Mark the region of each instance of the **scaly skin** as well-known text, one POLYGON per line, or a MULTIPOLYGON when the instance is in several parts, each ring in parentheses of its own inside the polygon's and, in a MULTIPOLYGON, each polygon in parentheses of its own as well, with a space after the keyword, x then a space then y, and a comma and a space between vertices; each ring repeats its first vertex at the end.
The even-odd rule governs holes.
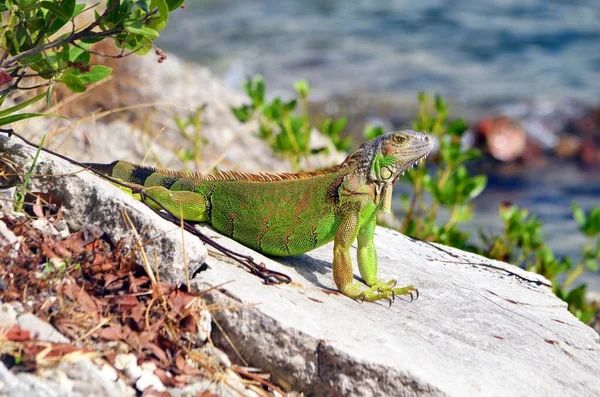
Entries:
POLYGON ((291 174, 250 174, 226 171, 205 175, 153 169, 119 161, 108 164, 87 164, 92 168, 123 181, 143 186, 144 193, 158 201, 175 215, 181 215, 186 220, 210 223, 214 229, 257 251, 273 256, 289 256, 304 253, 334 240, 333 274, 336 285, 340 292, 354 299, 373 301, 386 299, 391 301, 395 295, 409 294, 417 289, 413 286, 395 287, 396 280, 382 281, 378 278, 377 256, 373 240, 377 211, 390 212, 392 188, 399 176, 429 153, 434 145, 426 134, 410 131, 400 131, 385 134, 364 144, 340 165, 315 172, 291 174), (358 265, 360 273, 369 289, 354 282, 350 246, 358 238, 358 265))

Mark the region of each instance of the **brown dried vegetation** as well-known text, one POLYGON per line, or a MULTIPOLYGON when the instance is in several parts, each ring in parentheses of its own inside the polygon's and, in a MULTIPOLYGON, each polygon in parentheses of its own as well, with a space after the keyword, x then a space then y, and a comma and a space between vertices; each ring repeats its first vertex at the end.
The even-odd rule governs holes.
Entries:
MULTIPOLYGON (((228 370, 220 362, 198 349, 211 340, 205 341, 198 337, 198 327, 206 310, 220 310, 204 303, 200 294, 188 292, 185 288, 162 282, 151 283, 156 276, 147 274, 143 266, 137 263, 135 253, 123 240, 114 244, 98 227, 88 226, 62 239, 45 234, 31 225, 31 219, 13 218, 0 212, 0 218, 15 235, 22 237, 18 250, 5 249, 0 251, 0 300, 4 302, 20 301, 36 315, 50 323, 74 342, 70 345, 39 341, 17 325, 0 332, 0 350, 3 362, 18 365, 20 370, 33 371, 41 367, 54 364, 68 355, 87 355, 104 358, 112 364, 118 353, 134 353, 139 363, 151 361, 157 366, 155 373, 166 386, 181 387, 198 378, 207 378, 214 382, 228 382, 224 372, 232 371, 244 377, 247 386, 266 396, 269 390, 281 390, 265 380, 269 376, 248 373, 244 368, 234 366, 228 370)), ((36 212, 44 217, 49 214, 39 207, 36 212)))

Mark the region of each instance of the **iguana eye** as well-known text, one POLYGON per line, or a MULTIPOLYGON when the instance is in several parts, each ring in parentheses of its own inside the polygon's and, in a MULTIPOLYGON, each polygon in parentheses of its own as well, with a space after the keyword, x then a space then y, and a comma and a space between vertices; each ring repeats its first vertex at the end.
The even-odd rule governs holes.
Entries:
POLYGON ((394 138, 395 143, 401 144, 402 143, 406 140, 406 137, 402 135, 395 135, 394 138))

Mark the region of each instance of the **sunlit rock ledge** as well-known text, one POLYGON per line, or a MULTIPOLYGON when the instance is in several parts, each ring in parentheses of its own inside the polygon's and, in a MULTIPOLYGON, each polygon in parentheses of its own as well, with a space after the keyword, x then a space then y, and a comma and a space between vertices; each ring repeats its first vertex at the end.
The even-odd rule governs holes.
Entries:
MULTIPOLYGON (((286 285, 268 285, 235 264, 223 261, 220 255, 210 255, 205 259, 204 248, 194 236, 185 233, 188 260, 197 263, 207 260, 208 269, 199 273, 193 281, 198 291, 220 285, 205 295, 208 300, 230 309, 214 311, 214 317, 227 337, 215 332, 213 338, 236 360, 238 354, 250 365, 272 373, 272 382, 310 395, 471 396, 566 396, 600 396, 600 336, 569 313, 565 303, 553 295, 548 280, 510 265, 451 248, 417 241, 388 229, 378 228, 375 238, 382 278, 398 278, 399 285, 413 284, 419 287, 420 298, 412 302, 405 297, 398 297, 390 307, 385 303, 359 303, 335 292, 331 270, 332 245, 328 244, 304 255, 282 259, 267 258, 203 227, 220 244, 254 257, 256 261, 292 277, 293 283, 286 285)), ((158 256, 159 275, 166 281, 183 280, 181 232, 149 210, 110 185, 85 172, 73 173, 77 168, 50 155, 42 154, 36 172, 46 176, 33 179, 30 188, 39 191, 51 190, 64 200, 66 221, 75 228, 92 222, 117 239, 124 235, 127 226, 117 215, 123 209, 130 214, 136 225, 175 230, 164 234, 148 249, 158 256)), ((17 139, 1 136, 0 153, 14 163, 18 171, 25 172, 36 150, 23 146, 17 139)))

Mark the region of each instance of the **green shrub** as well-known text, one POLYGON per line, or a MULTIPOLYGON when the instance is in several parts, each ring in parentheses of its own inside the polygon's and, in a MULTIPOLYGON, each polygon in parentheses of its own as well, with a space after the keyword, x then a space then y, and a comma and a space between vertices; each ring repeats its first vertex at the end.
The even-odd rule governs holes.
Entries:
MULTIPOLYGON (((145 54, 153 50, 153 40, 159 37, 158 31, 164 28, 171 12, 180 7, 184 0, 108 0, 104 11, 98 11, 98 5, 74 0, 0 0, 0 14, 2 21, 0 28, 0 49, 3 54, 0 58, 0 85, 5 87, 0 92, 0 102, 13 92, 46 88, 47 105, 50 106, 51 88, 55 83, 61 83, 74 92, 85 92, 88 85, 100 81, 110 75, 111 68, 100 65, 90 65, 91 54, 114 58, 121 58, 133 53, 145 54), (91 50, 90 45, 110 38, 120 50, 114 54, 100 54, 91 50), (77 22, 84 13, 89 13, 90 23, 83 25, 77 22), (38 77, 38 83, 26 85, 33 77, 38 77)), ((4 117, 0 119, 0 126, 26 118, 40 116, 36 113, 14 114, 18 108, 4 109, 4 117)), ((165 56, 160 54, 159 61, 164 60, 165 56)), ((36 101, 44 97, 37 96, 36 101)))
MULTIPOLYGON (((250 104, 231 109, 233 113, 240 122, 247 122, 257 118, 259 125, 258 136, 267 142, 273 151, 287 158, 296 172, 301 169, 300 160, 309 158, 313 154, 327 151, 327 147, 315 148, 310 148, 310 139, 313 128, 308 111, 307 100, 310 90, 308 83, 304 79, 295 83, 295 97, 287 102, 277 97, 269 102, 266 98, 266 88, 264 80, 260 75, 246 81, 244 89, 250 100, 250 104), (299 102, 300 110, 295 114, 299 102)), ((337 149, 344 151, 350 148, 350 139, 340 137, 348 121, 343 118, 336 121, 327 118, 322 125, 322 131, 337 149)))

